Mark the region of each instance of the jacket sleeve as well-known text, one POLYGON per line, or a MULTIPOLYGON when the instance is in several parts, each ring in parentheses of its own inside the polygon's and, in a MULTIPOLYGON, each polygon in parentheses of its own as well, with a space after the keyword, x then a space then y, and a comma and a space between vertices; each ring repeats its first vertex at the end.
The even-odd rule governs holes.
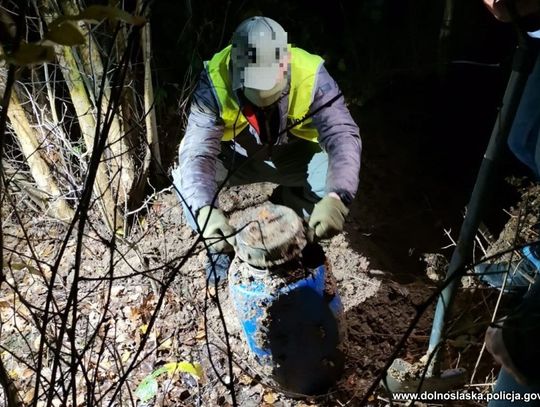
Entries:
POLYGON ((224 130, 224 126, 219 114, 219 107, 208 77, 206 70, 203 70, 193 96, 186 131, 179 148, 179 166, 173 172, 173 183, 187 205, 195 215, 201 207, 212 204, 217 208, 217 199, 213 199, 217 191, 216 174, 217 157, 220 152, 220 143, 224 130))
POLYGON ((358 187, 362 145, 358 128, 345 104, 344 97, 340 96, 337 100, 325 107, 321 107, 340 93, 340 89, 323 65, 321 65, 317 74, 315 92, 310 111, 320 110, 312 116, 313 123, 319 132, 319 143, 322 149, 327 152, 329 159, 326 187, 326 193, 334 192, 347 197, 346 201, 352 201, 356 194, 358 187))

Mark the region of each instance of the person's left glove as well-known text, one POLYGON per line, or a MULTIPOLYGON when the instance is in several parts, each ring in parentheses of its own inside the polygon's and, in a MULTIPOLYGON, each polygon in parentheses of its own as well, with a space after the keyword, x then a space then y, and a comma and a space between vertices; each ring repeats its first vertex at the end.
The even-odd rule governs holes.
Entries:
POLYGON ((323 198, 315 205, 311 216, 309 220, 309 225, 314 231, 315 235, 319 238, 329 238, 338 234, 344 229, 345 218, 348 214, 349 210, 337 196, 335 197, 328 195, 323 198))
POLYGON ((235 243, 235 230, 229 223, 227 218, 221 210, 208 205, 200 209, 197 216, 197 222, 202 231, 202 235, 207 241, 211 251, 214 252, 231 252, 235 243))

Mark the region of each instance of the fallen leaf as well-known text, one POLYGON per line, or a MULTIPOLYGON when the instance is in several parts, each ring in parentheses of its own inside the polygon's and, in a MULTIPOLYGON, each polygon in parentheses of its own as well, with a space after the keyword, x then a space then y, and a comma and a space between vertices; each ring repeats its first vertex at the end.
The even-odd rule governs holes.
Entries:
POLYGON ((177 372, 188 373, 196 379, 199 380, 203 377, 203 371, 201 365, 197 363, 191 363, 184 361, 180 362, 170 362, 157 369, 143 379, 135 391, 135 395, 143 402, 145 402, 156 396, 158 389, 158 383, 156 379, 160 376, 165 373, 172 375, 177 372))
POLYGON ((31 377, 34 373, 34 371, 28 368, 27 368, 23 370, 21 376, 23 377, 21 378, 26 378, 31 377))
POLYGON ((13 302, 14 299, 10 297, 2 297, 4 298, 0 298, 0 308, 10 308, 14 305, 13 302))
POLYGON ((241 374, 239 377, 239 383, 243 385, 250 385, 252 381, 252 378, 249 376, 245 374, 241 374))
POLYGON ((41 336, 36 336, 33 342, 33 348, 36 350, 38 350, 40 345, 41 340, 41 336))
POLYGON ((34 389, 31 389, 25 393, 22 401, 23 401, 24 404, 29 405, 33 399, 34 395, 34 389))
MULTIPOLYGON (((137 307, 126 307, 124 308, 124 312, 134 324, 135 324, 140 317, 140 313, 137 307), (126 311, 127 309, 127 313, 126 311)), ((131 296, 130 300, 132 300, 136 299, 137 296, 131 296)))
POLYGON ((50 244, 49 244, 42 250, 40 254, 40 258, 47 258, 52 255, 54 250, 54 246, 50 244))
POLYGON ((263 396, 263 400, 267 403, 269 404, 273 404, 278 400, 278 396, 274 393, 272 392, 268 392, 263 396))
POLYGON ((197 363, 191 363, 184 361, 179 362, 173 362, 165 364, 163 367, 168 373, 172 375, 176 372, 180 372, 187 373, 194 377, 195 379, 200 380, 203 376, 203 371, 201 365, 197 363))
POLYGON ((127 350, 126 351, 125 350, 121 356, 121 359, 123 363, 126 363, 129 359, 130 355, 131 357, 131 352, 127 350))
POLYGON ((206 334, 204 328, 200 329, 199 329, 196 334, 195 337, 196 340, 201 340, 205 338, 206 336, 206 334))
POLYGON ((161 343, 158 348, 160 350, 164 350, 171 349, 173 344, 172 338, 168 338, 168 339, 161 343))
POLYGON ((35 267, 31 266, 26 263, 11 263, 11 269, 14 271, 22 270, 26 268, 29 273, 37 275, 41 275, 41 274, 35 267))
POLYGON ((112 366, 111 362, 107 359, 102 359, 99 366, 100 368, 106 371, 108 371, 112 366))
POLYGON ((135 391, 135 395, 143 402, 145 402, 153 398, 157 394, 158 388, 158 384, 153 374, 145 377, 139 385, 135 391))

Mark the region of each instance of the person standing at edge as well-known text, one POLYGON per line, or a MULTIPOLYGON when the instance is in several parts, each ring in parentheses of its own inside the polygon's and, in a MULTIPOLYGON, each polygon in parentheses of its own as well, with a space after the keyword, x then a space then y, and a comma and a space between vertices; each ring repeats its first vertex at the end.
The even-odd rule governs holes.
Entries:
MULTIPOLYGON (((517 406, 540 406, 540 376, 538 368, 540 361, 540 349, 539 345, 540 329, 540 245, 536 243, 525 247, 522 251, 523 258, 515 268, 512 264, 512 270, 519 269, 519 273, 505 277, 500 273, 493 274, 486 280, 490 284, 501 289, 505 278, 508 291, 517 290, 518 292, 528 287, 529 283, 522 275, 527 274, 536 281, 523 297, 519 306, 508 315, 488 328, 486 335, 486 347, 496 361, 502 365, 492 395, 493 399, 489 402, 488 407, 517 406)), ((528 166, 536 178, 540 180, 540 54, 537 54, 533 69, 528 78, 509 136, 508 145, 519 160, 528 166)), ((511 1, 519 19, 518 24, 528 32, 531 47, 540 48, 540 0, 482 0, 488 9, 497 19, 507 22, 512 20, 508 7, 511 1)), ((481 264, 480 272, 503 270, 510 268, 507 263, 481 264)))
POLYGON ((279 184, 272 194, 271 201, 292 208, 301 216, 309 219, 309 224, 318 238, 328 238, 342 232, 349 207, 356 194, 359 180, 361 150, 362 146, 358 128, 350 114, 338 86, 324 67, 322 58, 288 44, 286 31, 275 21, 266 17, 252 17, 241 23, 234 32, 231 44, 216 54, 206 63, 193 96, 187 128, 179 149, 179 166, 173 170, 173 182, 179 194, 188 224, 205 238, 210 248, 206 269, 208 281, 225 280, 230 263, 235 231, 218 205, 216 197, 218 186, 227 179, 227 185, 243 185, 258 182, 271 182, 279 184))

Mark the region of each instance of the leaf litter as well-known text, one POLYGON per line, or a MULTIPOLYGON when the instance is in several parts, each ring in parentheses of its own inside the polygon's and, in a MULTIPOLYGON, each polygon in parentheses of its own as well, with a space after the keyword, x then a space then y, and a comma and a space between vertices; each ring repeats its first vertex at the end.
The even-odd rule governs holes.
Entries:
MULTIPOLYGON (((353 403, 359 399, 383 366, 420 303, 436 288, 430 280, 419 278, 412 284, 403 285, 391 280, 385 272, 372 268, 369 247, 364 251, 350 245, 355 236, 344 232, 324 245, 345 309, 347 323, 346 362, 344 375, 328 395, 296 399, 286 397, 258 372, 242 339, 240 326, 232 312, 227 289, 222 288, 210 295, 205 317, 204 251, 199 245, 179 270, 174 268, 195 243, 197 237, 186 224, 175 196, 163 193, 155 199, 157 209, 150 211, 137 223, 128 239, 118 239, 112 261, 114 268, 113 279, 110 270, 110 248, 101 243, 108 232, 100 228, 97 214, 90 215, 95 227, 86 233, 78 296, 78 318, 74 337, 76 349, 84 349, 99 323, 99 329, 83 361, 90 376, 95 378, 97 395, 104 394, 97 405, 105 405, 126 368, 133 365, 126 388, 120 391, 123 405, 131 405, 127 386, 139 405, 191 406, 196 405, 231 405, 230 395, 219 379, 228 380, 226 339, 216 302, 222 307, 233 356, 233 370, 236 393, 240 405, 319 406, 353 403), (158 313, 154 316, 164 282, 172 273, 175 279, 165 292, 158 313)), ((33 222, 29 233, 34 252, 39 254, 38 263, 33 260, 30 249, 21 244, 21 226, 6 224, 7 265, 11 264, 0 300, 1 331, 3 347, 2 357, 25 402, 32 400, 35 380, 34 361, 41 337, 32 316, 36 309, 44 307, 51 272, 62 236, 62 229, 56 226, 55 233, 44 233, 45 218, 42 223, 33 222)), ((47 337, 54 338, 61 323, 60 311, 67 306, 75 254, 74 241, 69 241, 54 284, 51 323, 47 325, 47 337)), ((245 208, 264 202, 272 190, 267 184, 227 189, 220 198, 234 223, 245 208), (241 210, 234 211, 230 203, 242 201, 241 210)), ((414 332, 401 356, 412 362, 419 359, 426 349, 432 313, 430 309, 414 332)), ((80 401, 89 389, 81 372, 76 375, 80 401)), ((43 382, 51 376, 52 359, 46 356, 41 373, 43 382)), ((444 355, 448 359, 455 358, 458 351, 447 348, 444 355)), ((65 342, 61 350, 69 354, 73 345, 65 342)))

